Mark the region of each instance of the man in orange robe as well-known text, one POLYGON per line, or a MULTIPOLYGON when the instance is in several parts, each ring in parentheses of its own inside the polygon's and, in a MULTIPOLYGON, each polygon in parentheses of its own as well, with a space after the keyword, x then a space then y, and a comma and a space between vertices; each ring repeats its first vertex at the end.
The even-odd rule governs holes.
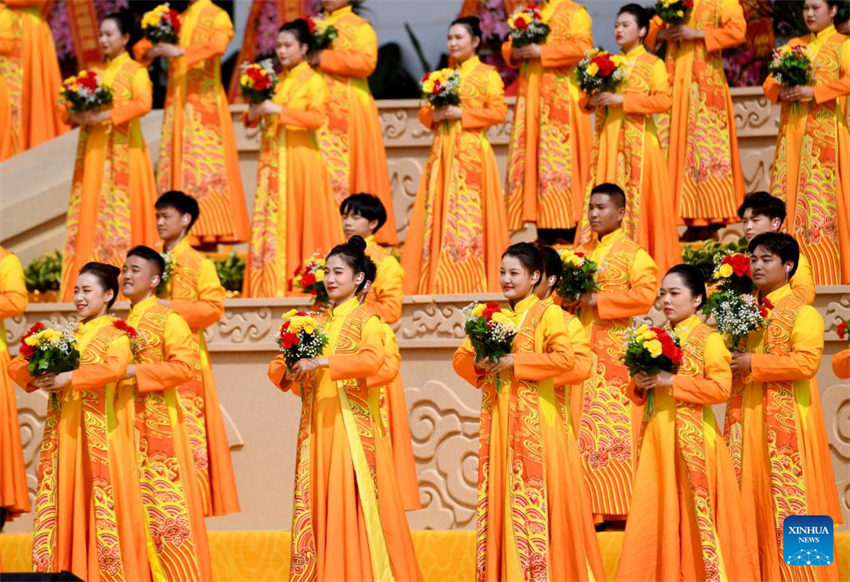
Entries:
POLYGON ((198 365, 194 367, 192 377, 178 386, 183 414, 195 464, 195 470, 200 486, 204 515, 211 516, 234 513, 240 510, 229 444, 224 426, 211 363, 204 336, 204 330, 219 321, 224 314, 225 290, 221 285, 214 263, 189 245, 189 233, 199 216, 199 206, 197 201, 183 192, 169 191, 160 196, 155 205, 157 229, 163 244, 167 267, 166 282, 160 287, 163 303, 182 316, 192 330, 200 350, 198 365))
POLYGON ((580 248, 599 266, 596 278, 599 291, 583 295, 577 305, 596 357, 595 366, 582 388, 582 405, 578 440, 596 521, 623 521, 628 514, 638 450, 638 438, 644 408, 628 400, 627 389, 630 379, 628 370, 618 358, 623 354, 631 318, 649 313, 656 296, 657 266, 647 252, 626 236, 622 228, 626 205, 625 194, 617 185, 601 184, 592 189, 588 210, 588 221, 593 232, 597 235, 590 244, 580 248))

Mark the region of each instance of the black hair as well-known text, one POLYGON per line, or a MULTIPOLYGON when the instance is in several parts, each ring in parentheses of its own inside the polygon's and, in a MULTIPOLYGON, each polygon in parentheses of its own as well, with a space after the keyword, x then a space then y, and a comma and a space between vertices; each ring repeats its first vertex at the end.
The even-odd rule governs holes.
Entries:
POLYGON ((450 28, 455 25, 463 25, 468 31, 473 39, 477 37, 479 40, 479 47, 483 38, 479 18, 475 16, 468 16, 466 17, 456 18, 451 23, 449 27, 450 28))
POLYGON ((200 211, 198 202, 195 198, 179 190, 170 190, 159 196, 155 203, 155 209, 159 210, 163 210, 167 208, 172 208, 182 215, 187 214, 191 215, 191 219, 186 231, 188 232, 198 219, 200 211))
POLYGON ((135 16, 127 10, 121 10, 107 14, 101 21, 101 25, 105 20, 110 20, 114 21, 121 35, 128 34, 129 38, 127 45, 128 50, 140 38, 139 28, 136 22, 135 16))
POLYGON ((280 27, 278 33, 286 31, 294 35, 299 44, 307 46, 307 52, 310 53, 314 52, 317 48, 316 42, 314 37, 310 30, 308 23, 303 18, 299 18, 285 23, 280 27))
POLYGON ((794 276, 798 266, 800 254, 799 245, 794 237, 786 233, 767 232, 758 235, 751 240, 748 247, 749 254, 753 254, 758 247, 762 247, 770 253, 779 257, 782 263, 790 261, 794 264, 789 273, 789 279, 794 276))
POLYGON ((364 239, 360 236, 354 235, 345 243, 335 246, 326 257, 326 262, 333 256, 339 255, 348 266, 356 273, 360 272, 364 273, 364 280, 357 286, 356 293, 360 293, 369 279, 370 272, 373 280, 376 268, 372 260, 364 253, 367 245, 364 239))
POLYGON ((693 296, 700 297, 701 300, 698 309, 702 309, 705 305, 707 300, 707 292, 705 282, 705 274, 701 269, 693 265, 687 264, 676 264, 667 271, 667 275, 675 274, 680 277, 693 296))
POLYGON ((350 195, 341 202, 340 207, 340 216, 350 213, 354 213, 370 221, 375 220, 379 221, 372 233, 376 232, 387 222, 387 212, 381 200, 376 196, 366 193, 358 193, 350 195))
POLYGON ((626 208, 626 195, 623 189, 616 184, 610 183, 602 183, 593 187, 590 193, 591 197, 595 194, 603 194, 609 196, 616 206, 618 208, 626 208))
POLYGON ((618 12, 617 16, 624 14, 632 14, 636 19, 638 28, 646 28, 648 33, 650 22, 654 14, 654 10, 650 8, 645 8, 637 3, 630 3, 621 7, 618 12))
POLYGON ((113 291, 113 298, 107 303, 107 308, 111 308, 117 299, 118 294, 120 269, 112 265, 98 262, 87 262, 81 269, 79 275, 86 274, 90 274, 96 277, 104 291, 113 291))
POLYGON ((786 205, 784 201, 764 191, 756 191, 747 195, 737 211, 738 217, 743 219, 746 210, 750 209, 753 216, 764 216, 770 219, 778 218, 780 223, 784 222, 787 214, 786 205))
POLYGON ((503 254, 502 258, 509 256, 517 258, 530 275, 536 271, 540 273, 540 278, 537 284, 544 279, 544 266, 542 254, 536 245, 528 242, 520 242, 510 245, 503 254))
POLYGON ((542 245, 538 247, 542 259, 544 278, 548 280, 549 277, 555 276, 556 278, 554 285, 557 286, 562 276, 563 264, 559 253, 553 247, 542 245))
POLYGON ((165 271, 165 262, 161 254, 152 248, 143 245, 139 245, 134 247, 127 253, 127 257, 136 256, 141 258, 152 264, 155 268, 155 274, 161 277, 165 271))

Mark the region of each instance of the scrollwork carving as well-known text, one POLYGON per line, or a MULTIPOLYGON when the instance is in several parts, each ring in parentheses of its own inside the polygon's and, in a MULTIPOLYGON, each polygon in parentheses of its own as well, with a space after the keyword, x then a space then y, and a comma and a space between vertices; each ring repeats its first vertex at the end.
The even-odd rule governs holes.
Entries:
POLYGON ((274 326, 272 309, 268 307, 261 307, 255 310, 227 311, 218 324, 207 329, 206 336, 207 341, 210 346, 221 343, 241 344, 246 343, 264 343, 272 341, 271 336, 274 326))
POLYGON ((409 322, 400 328, 402 339, 408 340, 429 338, 433 339, 442 338, 451 338, 462 340, 464 336, 463 328, 465 319, 461 310, 463 306, 459 305, 431 303, 414 310, 409 322))

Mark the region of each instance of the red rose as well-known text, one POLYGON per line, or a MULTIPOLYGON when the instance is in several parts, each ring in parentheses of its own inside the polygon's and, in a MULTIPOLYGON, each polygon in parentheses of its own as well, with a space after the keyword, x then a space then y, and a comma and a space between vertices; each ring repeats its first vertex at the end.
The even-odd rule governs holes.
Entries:
POLYGON ((486 308, 489 309, 498 310, 500 307, 499 302, 493 301, 486 304, 486 308))
POLYGON ((308 26, 309 30, 311 34, 315 34, 316 32, 316 24, 313 18, 308 18, 306 19, 308 26))
POLYGON ((421 83, 423 83, 430 78, 431 73, 429 72, 428 71, 421 79, 421 83))
POLYGON ((137 330, 128 324, 122 319, 118 319, 113 322, 113 326, 118 329, 124 332, 132 339, 136 339, 138 335, 137 330))
POLYGON ((20 348, 19 353, 24 360, 29 360, 34 356, 35 352, 35 348, 26 344, 22 342, 20 348))
POLYGON ((299 342, 297 334, 287 332, 281 335, 281 344, 284 349, 288 349, 298 344, 299 342))
POLYGON ((96 78, 89 76, 78 79, 78 83, 83 87, 92 91, 96 89, 98 85, 96 78))
POLYGON ((842 321, 839 325, 837 329, 837 334, 839 338, 843 340, 844 339, 847 332, 848 325, 846 321, 842 321))
POLYGON ((442 90, 442 85, 438 80, 436 83, 435 81, 433 88, 433 93, 431 94, 439 94, 442 90))
POLYGON ((28 337, 36 334, 41 331, 47 328, 43 323, 39 322, 32 326, 28 332, 21 338, 19 353, 24 359, 29 360, 34 355, 36 350, 35 347, 27 345, 25 341, 28 337))
POLYGON ((583 252, 574 252, 575 256, 582 258, 586 256, 585 255, 583 252))
POLYGON ((299 316, 307 316, 308 314, 308 313, 303 311, 299 311, 294 315, 299 316))
POLYGON ((528 22, 527 24, 523 18, 517 17, 514 21, 514 28, 521 30, 526 30, 528 27, 528 22))
POLYGON ((312 285, 316 283, 316 278, 314 274, 308 272, 302 276, 301 283, 302 288, 307 289, 312 285))
POLYGON ((286 320, 281 326, 281 336, 289 329, 290 325, 290 321, 286 320))
POLYGON ((599 70, 598 76, 603 78, 608 77, 615 71, 617 67, 611 60, 609 54, 602 54, 591 59, 591 62, 596 64, 598 66, 599 70))
POLYGON ((179 15, 177 11, 170 8, 168 16, 169 21, 175 33, 179 33, 180 28, 180 24, 179 15))

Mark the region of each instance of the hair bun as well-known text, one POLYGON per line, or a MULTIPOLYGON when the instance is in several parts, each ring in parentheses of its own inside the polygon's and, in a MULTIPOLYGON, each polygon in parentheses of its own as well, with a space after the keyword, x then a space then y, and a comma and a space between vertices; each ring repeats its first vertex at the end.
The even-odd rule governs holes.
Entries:
POLYGON ((346 245, 348 250, 354 253, 360 254, 364 253, 367 246, 366 241, 361 237, 357 235, 353 235, 349 240, 346 245))
POLYGON ((106 272, 112 277, 117 278, 121 275, 121 269, 115 266, 107 264, 104 264, 103 267, 106 272))

